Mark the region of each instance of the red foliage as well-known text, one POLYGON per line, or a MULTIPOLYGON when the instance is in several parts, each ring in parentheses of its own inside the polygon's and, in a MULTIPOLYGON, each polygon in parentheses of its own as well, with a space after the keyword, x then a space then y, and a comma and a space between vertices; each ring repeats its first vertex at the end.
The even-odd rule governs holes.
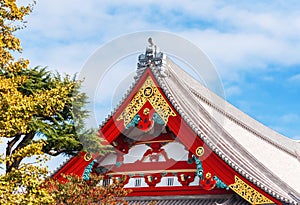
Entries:
POLYGON ((80 177, 73 175, 62 176, 67 180, 65 182, 61 182, 57 180, 49 180, 44 186, 52 195, 55 200, 55 204, 60 205, 76 205, 80 204, 87 205, 103 205, 110 204, 114 205, 117 204, 121 204, 126 205, 127 203, 124 197, 128 194, 128 190, 122 189, 122 182, 113 181, 113 183, 106 186, 102 186, 101 183, 104 177, 92 174, 91 173, 90 180, 86 181, 80 177))

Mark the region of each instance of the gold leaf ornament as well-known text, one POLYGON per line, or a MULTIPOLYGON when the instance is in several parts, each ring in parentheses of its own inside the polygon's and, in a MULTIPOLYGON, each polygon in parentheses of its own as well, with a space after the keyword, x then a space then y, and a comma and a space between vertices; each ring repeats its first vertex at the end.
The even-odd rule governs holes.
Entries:
POLYGON ((261 204, 273 204, 274 202, 256 190, 249 185, 237 176, 235 176, 235 183, 228 186, 231 188, 231 189, 247 201, 252 204, 258 205, 261 204))
MULTIPOLYGON (((138 113, 145 103, 148 101, 155 110, 162 120, 167 124, 169 116, 176 116, 176 114, 166 101, 155 84, 150 76, 148 76, 141 88, 139 90, 131 101, 126 107, 119 117, 117 119, 118 121, 123 119, 124 121, 124 126, 128 125, 132 120, 138 113)), ((147 113, 147 109, 142 112, 147 113)))

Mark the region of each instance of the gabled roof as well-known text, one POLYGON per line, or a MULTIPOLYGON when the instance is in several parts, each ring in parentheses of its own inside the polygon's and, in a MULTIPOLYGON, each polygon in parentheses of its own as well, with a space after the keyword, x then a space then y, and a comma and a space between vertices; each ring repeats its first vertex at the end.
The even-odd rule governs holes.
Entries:
MULTIPOLYGON (((100 131, 107 137, 109 142, 115 140, 121 133, 125 126, 117 119, 134 96, 145 79, 149 76, 155 80, 155 82, 163 94, 175 110, 177 115, 176 119, 171 117, 173 121, 167 124, 171 129, 176 130, 178 115, 184 120, 184 126, 189 128, 188 133, 192 135, 199 144, 204 143, 213 151, 211 159, 218 157, 219 163, 223 163, 217 168, 219 175, 222 171, 221 168, 228 167, 263 191, 279 201, 291 204, 298 204, 300 197, 300 165, 299 161, 300 147, 299 142, 294 141, 285 137, 263 125, 238 109, 208 89, 179 67, 170 59, 163 54, 158 60, 163 60, 156 65, 148 66, 140 65, 138 69, 138 74, 132 85, 118 105, 100 126, 100 131)), ((186 136, 190 138, 183 143, 193 146, 194 139, 191 140, 191 136, 186 136)), ((85 163, 90 163, 93 159, 85 160, 85 163)), ((79 164, 84 161, 82 157, 78 161, 79 164)), ((180 139, 184 141, 184 137, 181 133, 180 139)), ((195 152, 195 147, 192 147, 190 151, 195 152)), ((234 178, 221 180, 231 181, 234 178)), ((83 172, 84 167, 77 172, 83 172)), ((211 160, 210 165, 215 163, 211 160)))
POLYGON ((299 161, 300 143, 283 136, 258 122, 229 103, 212 92, 179 67, 167 57, 164 66, 166 77, 162 76, 155 68, 151 69, 157 81, 175 109, 179 112, 181 116, 202 140, 218 155, 230 166, 247 179, 271 195, 282 201, 288 201, 296 203, 295 198, 300 198, 300 185, 299 181, 300 177, 300 165, 299 161))
MULTIPOLYGON (((156 80, 165 95, 169 101, 182 118, 206 145, 225 162, 242 176, 275 198, 281 201, 296 204, 300 197, 300 184, 295 179, 300 179, 300 165, 299 161, 300 147, 300 143, 283 136, 258 122, 232 105, 222 98, 218 96, 200 83, 174 63, 174 62, 164 55, 161 58, 163 62, 156 66, 145 66, 143 65, 138 68, 138 74, 133 85, 136 85, 145 75, 150 70, 152 75, 156 80)), ((126 104, 127 97, 134 92, 134 86, 132 86, 118 106, 106 120, 101 124, 104 126, 115 112, 120 110, 120 106, 126 104)))

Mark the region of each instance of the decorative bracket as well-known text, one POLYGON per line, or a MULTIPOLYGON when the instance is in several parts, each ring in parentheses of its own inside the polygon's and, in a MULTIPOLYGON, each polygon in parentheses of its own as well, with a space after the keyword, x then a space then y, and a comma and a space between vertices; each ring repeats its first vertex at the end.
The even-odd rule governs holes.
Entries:
POLYGON ((177 173, 177 178, 180 183, 184 186, 188 186, 191 182, 193 182, 195 178, 195 173, 177 173))
POLYGON ((145 181, 148 185, 150 187, 154 187, 159 183, 160 183, 162 176, 161 174, 157 173, 158 174, 145 175, 144 177, 145 181))

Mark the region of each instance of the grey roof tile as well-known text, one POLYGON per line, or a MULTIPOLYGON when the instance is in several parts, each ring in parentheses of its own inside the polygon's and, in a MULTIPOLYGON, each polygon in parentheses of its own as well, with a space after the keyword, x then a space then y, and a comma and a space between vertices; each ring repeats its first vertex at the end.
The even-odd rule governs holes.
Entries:
POLYGON ((233 197, 229 198, 225 197, 214 198, 206 197, 208 198, 196 196, 183 196, 177 197, 179 196, 158 197, 149 197, 149 199, 146 199, 146 197, 140 197, 142 198, 137 197, 133 197, 133 199, 132 200, 129 196, 127 200, 129 205, 137 205, 135 204, 143 205, 147 205, 151 202, 155 201, 157 205, 224 205, 251 205, 243 199, 235 195, 233 197))

